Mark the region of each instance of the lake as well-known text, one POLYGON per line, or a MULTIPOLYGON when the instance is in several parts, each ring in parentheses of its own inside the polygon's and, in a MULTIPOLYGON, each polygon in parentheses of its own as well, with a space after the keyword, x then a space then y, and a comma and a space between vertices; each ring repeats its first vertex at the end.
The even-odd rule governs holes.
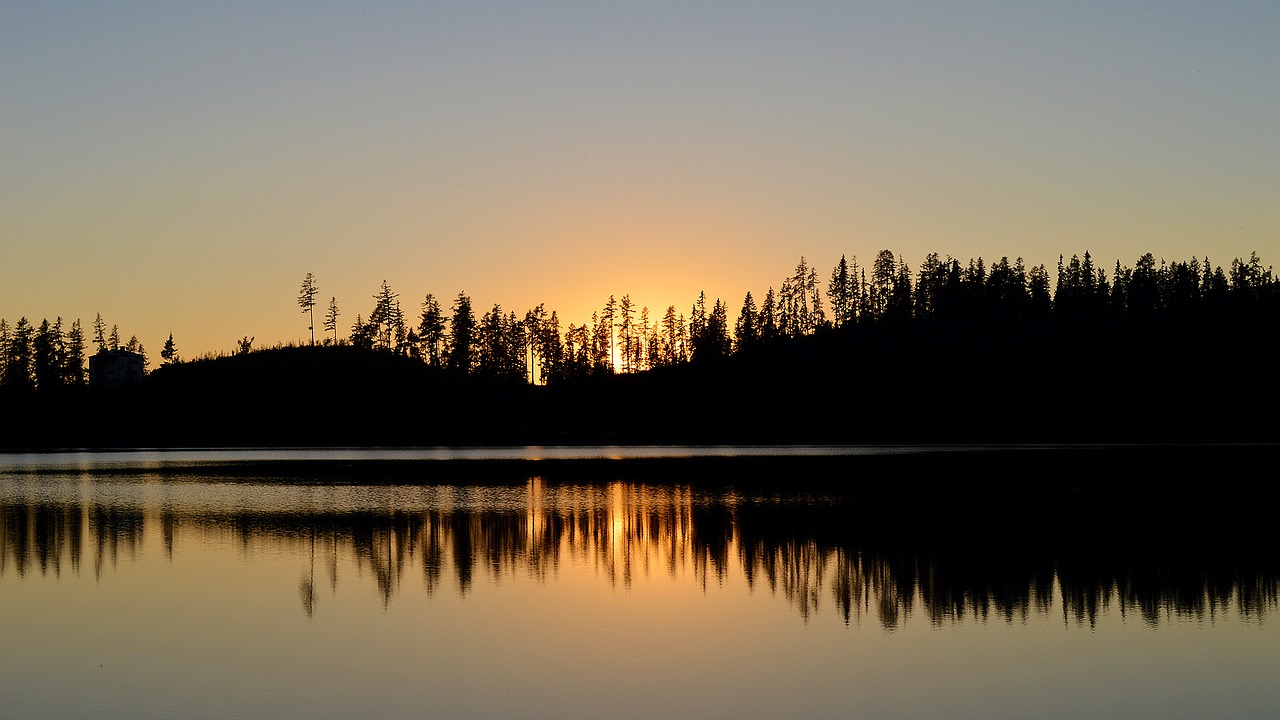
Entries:
POLYGON ((805 447, 142 451, 0 455, 0 695, 7 717, 478 717, 1263 718, 1280 709, 1280 565, 1272 526, 1275 447, 1023 448, 856 448, 805 447))

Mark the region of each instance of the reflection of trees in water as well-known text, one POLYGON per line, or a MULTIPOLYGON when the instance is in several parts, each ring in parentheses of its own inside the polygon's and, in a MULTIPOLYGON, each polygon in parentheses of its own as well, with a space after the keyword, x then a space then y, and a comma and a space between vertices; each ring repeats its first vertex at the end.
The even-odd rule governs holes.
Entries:
POLYGON ((40 506, 0 506, 0 575, 11 569, 21 577, 37 567, 41 575, 51 574, 60 577, 65 562, 72 572, 79 572, 83 542, 83 530, 82 511, 77 507, 73 508, 44 505, 40 506))
POLYGON ((115 568, 120 552, 125 552, 130 560, 136 559, 138 549, 143 539, 144 515, 140 510, 99 505, 95 504, 87 510, 89 534, 95 545, 95 575, 100 575, 105 561, 109 559, 112 567, 115 568))
POLYGON ((107 562, 114 568, 122 551, 129 559, 135 559, 142 536, 143 518, 140 512, 94 505, 89 506, 46 504, 8 504, 0 506, 0 576, 11 569, 21 577, 36 570, 42 575, 60 576, 65 567, 73 573, 79 573, 87 534, 93 555, 94 575, 100 575, 107 562))
POLYGON ((226 535, 248 554, 270 550, 303 558, 298 596, 308 616, 321 604, 324 586, 336 592, 340 567, 353 566, 358 576, 370 575, 385 606, 407 579, 420 575, 429 597, 451 584, 464 597, 481 577, 496 583, 521 576, 546 583, 564 563, 589 567, 610 584, 626 586, 655 572, 677 577, 688 575, 705 588, 741 575, 750 588, 763 587, 782 596, 805 619, 829 606, 850 624, 870 620, 892 630, 917 612, 939 625, 973 621, 1025 622, 1030 616, 1060 612, 1064 622, 1093 625, 1110 610, 1152 625, 1173 617, 1211 620, 1227 610, 1255 618, 1277 609, 1280 569, 1263 547, 1209 532, 1192 539, 1133 542, 1134 535, 1051 540, 1009 528, 967 533, 960 524, 941 528, 931 516, 916 526, 896 515, 877 518, 872 509, 838 501, 758 499, 690 487, 631 484, 552 484, 536 478, 527 483, 523 504, 491 504, 475 489, 444 489, 430 510, 296 513, 213 512, 187 513, 170 507, 149 516, 141 509, 14 502, 0 505, 0 575, 79 573, 84 547, 91 551, 95 575, 122 556, 136 559, 146 522, 157 522, 166 556, 180 555, 185 531, 226 535))

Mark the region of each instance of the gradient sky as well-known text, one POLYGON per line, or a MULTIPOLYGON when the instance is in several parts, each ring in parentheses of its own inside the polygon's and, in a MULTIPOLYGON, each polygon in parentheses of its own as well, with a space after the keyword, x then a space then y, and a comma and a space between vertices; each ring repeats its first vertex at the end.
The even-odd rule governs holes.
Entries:
POLYGON ((323 302, 336 295, 343 334, 386 279, 411 318, 428 291, 449 302, 464 289, 481 312, 497 303, 520 314, 539 301, 579 324, 608 298, 626 293, 658 315, 669 303, 686 312, 700 290, 726 299, 735 315, 743 294, 774 288, 804 254, 825 278, 842 253, 868 262, 885 247, 917 266, 927 252, 993 259, 1006 255, 1053 268, 1059 254, 1091 252, 1104 268, 1133 263, 1143 251, 1178 261, 1207 254, 1216 265, 1256 251, 1271 265, 1280 253, 1280 2, 709 2, 330 2, 10 2, 0 13, 0 317, 93 319, 95 311, 144 343, 154 359, 170 331, 184 356, 231 349, 243 334, 263 345, 305 338, 307 325, 295 302, 304 273, 315 272, 323 302))

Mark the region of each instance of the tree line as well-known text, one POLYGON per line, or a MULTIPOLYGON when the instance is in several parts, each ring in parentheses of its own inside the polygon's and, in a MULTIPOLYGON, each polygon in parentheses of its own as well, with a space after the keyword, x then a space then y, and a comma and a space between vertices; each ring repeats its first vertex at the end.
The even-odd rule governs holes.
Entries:
MULTIPOLYGON (((85 387, 88 381, 86 348, 91 340, 97 354, 113 351, 127 351, 141 355, 144 369, 149 365, 146 348, 135 335, 123 342, 118 325, 112 325, 109 332, 101 315, 97 313, 92 328, 92 337, 87 339, 78 318, 66 329, 60 315, 51 323, 46 319, 36 326, 23 316, 11 326, 4 318, 0 318, 0 389, 8 393, 51 392, 61 388, 85 387)), ((165 365, 179 360, 171 333, 160 354, 165 365)))
MULTIPOLYGON (((1144 253, 1131 268, 1117 262, 1111 274, 1094 264, 1090 253, 1059 258, 1054 280, 1043 264, 1028 268, 1020 257, 1011 263, 1006 256, 989 265, 980 257, 965 262, 931 252, 916 269, 889 250, 879 251, 868 268, 842 255, 822 287, 817 270, 803 257, 777 288, 769 287, 760 300, 748 290, 732 323, 726 301, 700 294, 686 313, 670 304, 660 316, 633 302, 629 295, 610 296, 588 321, 563 327, 558 313, 539 304, 520 315, 495 304, 480 315, 464 290, 445 308, 435 294, 426 294, 415 319, 407 316, 396 293, 384 281, 367 316, 358 314, 346 338, 339 337, 337 297, 331 298, 324 320, 324 344, 342 344, 421 359, 428 365, 477 376, 542 384, 577 378, 634 373, 728 356, 813 335, 857 333, 859 329, 949 325, 1084 327, 1164 320, 1179 322, 1228 313, 1239 315, 1280 310, 1280 280, 1256 255, 1232 261, 1227 271, 1204 258, 1167 262, 1144 253)), ((313 319, 318 290, 313 274, 305 275, 298 305, 313 319)))
MULTIPOLYGON (((816 335, 852 335, 867 329, 922 326, 1052 328, 1075 330, 1136 324, 1202 322, 1216 317, 1273 318, 1280 312, 1280 278, 1254 254, 1233 260, 1226 270, 1204 258, 1167 262, 1144 253, 1131 268, 1117 262, 1110 273, 1097 266, 1089 253, 1059 258, 1054 279, 1043 264, 1028 268, 1020 258, 987 264, 981 257, 965 262, 931 252, 916 269, 888 249, 879 251, 868 267, 843 255, 822 284, 817 270, 803 257, 777 287, 769 286, 761 299, 747 291, 732 322, 726 301, 700 294, 685 313, 672 304, 659 314, 636 304, 628 294, 610 296, 588 320, 563 326, 559 314, 541 303, 519 315, 496 304, 481 313, 464 290, 447 303, 428 293, 410 318, 397 294, 384 280, 367 315, 357 315, 345 337, 340 336, 338 299, 332 297, 323 316, 321 345, 341 345, 409 357, 452 372, 505 381, 549 384, 573 379, 635 373, 721 358, 816 335)), ((117 325, 107 328, 99 313, 87 339, 78 318, 68 328, 61 317, 35 325, 23 317, 12 325, 0 317, 0 389, 11 393, 86 385, 87 349, 91 341, 96 353, 122 349, 148 356, 135 335, 123 342, 117 325)), ((315 311, 320 290, 314 274, 306 273, 297 302, 310 321, 311 344, 315 344, 315 311)), ((160 355, 164 365, 181 362, 171 333, 160 355)), ((253 339, 245 337, 237 352, 250 352, 253 339)))

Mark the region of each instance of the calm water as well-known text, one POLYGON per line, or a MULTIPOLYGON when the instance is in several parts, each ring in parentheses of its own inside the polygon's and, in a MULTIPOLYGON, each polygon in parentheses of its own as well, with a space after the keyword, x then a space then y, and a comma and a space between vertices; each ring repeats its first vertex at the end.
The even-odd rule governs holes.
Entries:
POLYGON ((533 449, 499 450, 153 452, 0 456, 0 715, 7 717, 941 717, 1273 717, 1280 706, 1280 638, 1275 629, 1280 569, 1270 528, 1191 527, 1186 515, 1140 519, 1144 505, 1095 515, 1066 487, 1035 485, 1031 456, 986 449, 980 476, 971 465, 941 484, 924 482, 957 461, 902 449, 776 448, 533 449), (1015 466, 1035 499, 1015 504, 995 478, 1001 463, 1015 466), (915 502, 865 487, 925 487, 915 502), (630 457, 660 465, 573 462, 630 457), (865 457, 891 458, 871 467, 858 464, 865 457), (769 462, 765 480, 749 469, 769 462))

